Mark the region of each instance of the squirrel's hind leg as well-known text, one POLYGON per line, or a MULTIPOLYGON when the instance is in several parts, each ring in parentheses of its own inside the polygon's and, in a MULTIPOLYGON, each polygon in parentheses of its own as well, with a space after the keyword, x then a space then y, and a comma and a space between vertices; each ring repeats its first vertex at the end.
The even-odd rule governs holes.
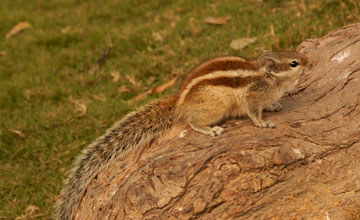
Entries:
POLYGON ((225 129, 219 126, 215 126, 211 127, 211 125, 214 125, 223 120, 223 112, 221 111, 213 111, 202 109, 203 110, 198 110, 193 112, 187 121, 191 128, 196 131, 207 135, 213 136, 217 136, 223 133, 224 130, 225 129))
POLYGON ((217 136, 223 133, 224 130, 225 129, 219 126, 216 126, 212 127, 208 126, 200 125, 189 122, 190 127, 194 130, 201 133, 212 136, 212 137, 217 136))

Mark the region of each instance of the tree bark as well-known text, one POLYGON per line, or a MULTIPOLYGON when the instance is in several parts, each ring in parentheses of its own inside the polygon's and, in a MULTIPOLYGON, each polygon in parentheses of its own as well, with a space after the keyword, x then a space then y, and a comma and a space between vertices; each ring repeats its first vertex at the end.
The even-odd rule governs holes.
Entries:
POLYGON ((360 83, 360 22, 334 31, 321 38, 303 42, 298 49, 312 60, 313 68, 302 77, 294 90, 281 100, 284 108, 281 112, 271 113, 264 113, 264 119, 273 121, 276 125, 275 129, 255 127, 249 119, 231 120, 222 125, 225 129, 224 133, 217 137, 210 137, 194 132, 185 124, 177 125, 162 137, 147 146, 143 146, 112 164, 108 169, 104 170, 92 181, 76 213, 76 219, 245 219, 328 219, 347 219, 356 211, 360 212, 360 83), (178 136, 182 131, 183 137, 178 136))

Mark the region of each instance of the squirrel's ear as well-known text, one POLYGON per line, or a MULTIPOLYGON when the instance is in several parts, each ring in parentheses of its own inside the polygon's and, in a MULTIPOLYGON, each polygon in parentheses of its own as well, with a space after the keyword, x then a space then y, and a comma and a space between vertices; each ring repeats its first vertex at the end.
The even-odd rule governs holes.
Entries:
POLYGON ((265 60, 264 65, 266 69, 266 71, 270 72, 274 70, 275 65, 275 61, 273 59, 269 59, 269 58, 265 60))

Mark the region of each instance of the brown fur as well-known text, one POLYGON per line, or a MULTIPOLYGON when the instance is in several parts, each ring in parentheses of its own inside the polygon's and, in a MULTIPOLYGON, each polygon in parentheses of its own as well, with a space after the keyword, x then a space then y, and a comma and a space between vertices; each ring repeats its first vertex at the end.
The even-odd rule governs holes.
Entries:
POLYGON ((252 60, 234 56, 226 56, 222 57, 219 57, 207 60, 191 70, 188 76, 185 80, 180 90, 184 90, 189 83, 194 79, 205 75, 211 73, 218 71, 225 71, 242 69, 243 70, 251 70, 256 71, 259 67, 258 68, 258 63, 254 62, 252 62, 252 60))
POLYGON ((186 96, 185 99, 187 99, 202 87, 211 86, 224 86, 228 87, 233 88, 233 89, 247 86, 251 82, 260 79, 259 76, 250 76, 242 77, 238 76, 230 77, 219 76, 219 77, 201 80, 201 81, 189 88, 189 91, 186 96))
POLYGON ((278 111, 282 109, 281 105, 277 102, 286 91, 290 89, 302 74, 307 64, 307 58, 304 56, 295 52, 267 52, 260 56, 256 59, 251 61, 251 66, 257 68, 249 69, 249 65, 239 60, 238 67, 245 67, 234 71, 217 71, 203 75, 197 74, 198 77, 192 77, 192 81, 187 84, 180 94, 176 109, 189 124, 196 131, 213 136, 223 133, 223 128, 217 126, 211 127, 224 119, 231 117, 238 117, 246 114, 253 122, 256 126, 265 127, 275 127, 274 123, 262 120, 262 111, 265 109, 271 111, 278 111), (295 61, 300 64, 296 67, 291 67, 290 63, 295 61), (244 75, 244 71, 249 72, 244 75))
POLYGON ((289 89, 302 74, 307 61, 306 56, 293 52, 267 52, 255 59, 249 60, 237 57, 221 57, 208 60, 192 70, 178 93, 172 97, 157 101, 139 109, 138 111, 130 113, 108 130, 104 135, 87 147, 77 159, 73 168, 65 183, 65 188, 61 191, 60 198, 57 203, 55 219, 70 220, 74 218, 74 214, 83 197, 88 186, 97 173, 107 167, 114 161, 121 157, 127 152, 158 137, 179 121, 185 121, 196 131, 213 136, 221 134, 224 129, 214 125, 230 117, 236 117, 247 114, 257 127, 275 127, 272 122, 262 120, 262 110, 279 111, 283 107, 275 101, 280 99, 284 92, 289 89), (289 63, 294 60, 300 63, 299 67, 295 68, 289 67, 289 63))
POLYGON ((108 130, 105 135, 101 137, 84 150, 80 156, 76 160, 75 165, 69 176, 65 182, 66 186, 61 192, 60 199, 57 204, 55 219, 68 220, 73 219, 74 214, 84 195, 86 188, 99 171, 107 167, 111 162, 120 157, 126 152, 140 145, 141 143, 148 142, 157 137, 172 126, 177 120, 174 112, 174 108, 176 100, 175 96, 154 102, 146 106, 135 112, 130 113, 108 130))

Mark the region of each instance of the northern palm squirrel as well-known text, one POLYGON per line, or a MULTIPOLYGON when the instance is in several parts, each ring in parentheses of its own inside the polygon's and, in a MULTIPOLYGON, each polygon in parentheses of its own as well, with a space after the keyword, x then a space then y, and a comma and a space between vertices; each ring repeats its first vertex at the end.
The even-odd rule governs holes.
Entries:
POLYGON ((74 218, 74 214, 83 197, 88 185, 98 173, 127 152, 158 137, 178 122, 187 122, 194 131, 213 136, 219 135, 225 130, 216 124, 228 118, 235 118, 246 114, 257 127, 275 127, 274 123, 262 119, 262 110, 279 111, 283 108, 277 101, 292 87, 303 73, 308 62, 307 57, 296 52, 265 52, 258 57, 253 59, 229 56, 214 58, 206 61, 191 70, 178 93, 170 97, 155 101, 141 108, 137 111, 128 114, 111 128, 107 130, 106 134, 99 138, 85 149, 77 159, 69 176, 65 183, 66 187, 61 192, 59 201, 57 202, 55 219, 70 220, 74 218))

